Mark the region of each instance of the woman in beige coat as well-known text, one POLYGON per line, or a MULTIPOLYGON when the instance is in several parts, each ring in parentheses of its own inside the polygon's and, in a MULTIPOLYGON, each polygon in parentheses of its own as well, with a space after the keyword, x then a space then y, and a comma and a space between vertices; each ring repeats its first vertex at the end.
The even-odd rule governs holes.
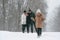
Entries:
POLYGON ((36 12, 35 23, 36 21, 36 28, 38 36, 40 36, 42 31, 43 23, 44 19, 45 19, 43 15, 40 10, 39 8, 36 12))

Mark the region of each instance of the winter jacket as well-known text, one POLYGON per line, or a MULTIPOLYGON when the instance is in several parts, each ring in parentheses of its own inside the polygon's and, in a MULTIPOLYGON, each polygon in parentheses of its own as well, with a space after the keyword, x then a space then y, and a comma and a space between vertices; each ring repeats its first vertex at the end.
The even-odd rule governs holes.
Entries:
POLYGON ((42 28, 43 27, 43 23, 44 19, 43 15, 41 13, 41 17, 39 13, 37 16, 37 13, 35 19, 36 23, 35 21, 36 25, 36 28, 42 28), (38 17, 38 15, 39 15, 39 16, 38 17))
POLYGON ((27 22, 28 24, 34 22, 32 18, 36 19, 35 18, 35 14, 32 12, 30 13, 26 13, 28 14, 27 18, 27 22))
POLYGON ((36 12, 35 22, 36 26, 36 28, 42 28, 43 26, 43 22, 45 19, 43 15, 40 10, 39 8, 36 12))
POLYGON ((26 24, 26 15, 23 13, 21 16, 21 24, 26 24))

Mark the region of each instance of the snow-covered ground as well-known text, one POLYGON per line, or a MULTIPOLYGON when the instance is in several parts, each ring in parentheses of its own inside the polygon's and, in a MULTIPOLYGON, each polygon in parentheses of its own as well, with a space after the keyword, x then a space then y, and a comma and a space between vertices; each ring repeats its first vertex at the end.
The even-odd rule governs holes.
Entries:
POLYGON ((60 32, 42 32, 42 33, 41 37, 37 37, 37 34, 35 33, 28 33, 24 32, 26 33, 18 32, 12 32, 4 31, 0 31, 0 40, 60 40, 60 32))

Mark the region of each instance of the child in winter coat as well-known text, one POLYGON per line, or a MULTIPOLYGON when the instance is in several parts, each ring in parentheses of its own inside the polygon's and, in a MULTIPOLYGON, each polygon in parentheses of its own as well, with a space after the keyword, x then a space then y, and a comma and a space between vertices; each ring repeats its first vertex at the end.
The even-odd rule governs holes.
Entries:
POLYGON ((35 23, 36 21, 36 28, 38 36, 40 36, 42 31, 43 23, 44 19, 45 19, 43 15, 40 10, 39 8, 36 12, 35 23))

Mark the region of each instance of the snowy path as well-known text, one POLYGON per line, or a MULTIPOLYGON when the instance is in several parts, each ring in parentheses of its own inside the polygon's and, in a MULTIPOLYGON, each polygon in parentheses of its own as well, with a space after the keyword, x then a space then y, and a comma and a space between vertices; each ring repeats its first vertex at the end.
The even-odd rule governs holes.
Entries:
POLYGON ((36 33, 24 33, 24 34, 21 32, 10 32, 4 31, 0 31, 0 40, 60 40, 60 32, 43 32, 41 37, 39 38, 38 38, 36 33))

